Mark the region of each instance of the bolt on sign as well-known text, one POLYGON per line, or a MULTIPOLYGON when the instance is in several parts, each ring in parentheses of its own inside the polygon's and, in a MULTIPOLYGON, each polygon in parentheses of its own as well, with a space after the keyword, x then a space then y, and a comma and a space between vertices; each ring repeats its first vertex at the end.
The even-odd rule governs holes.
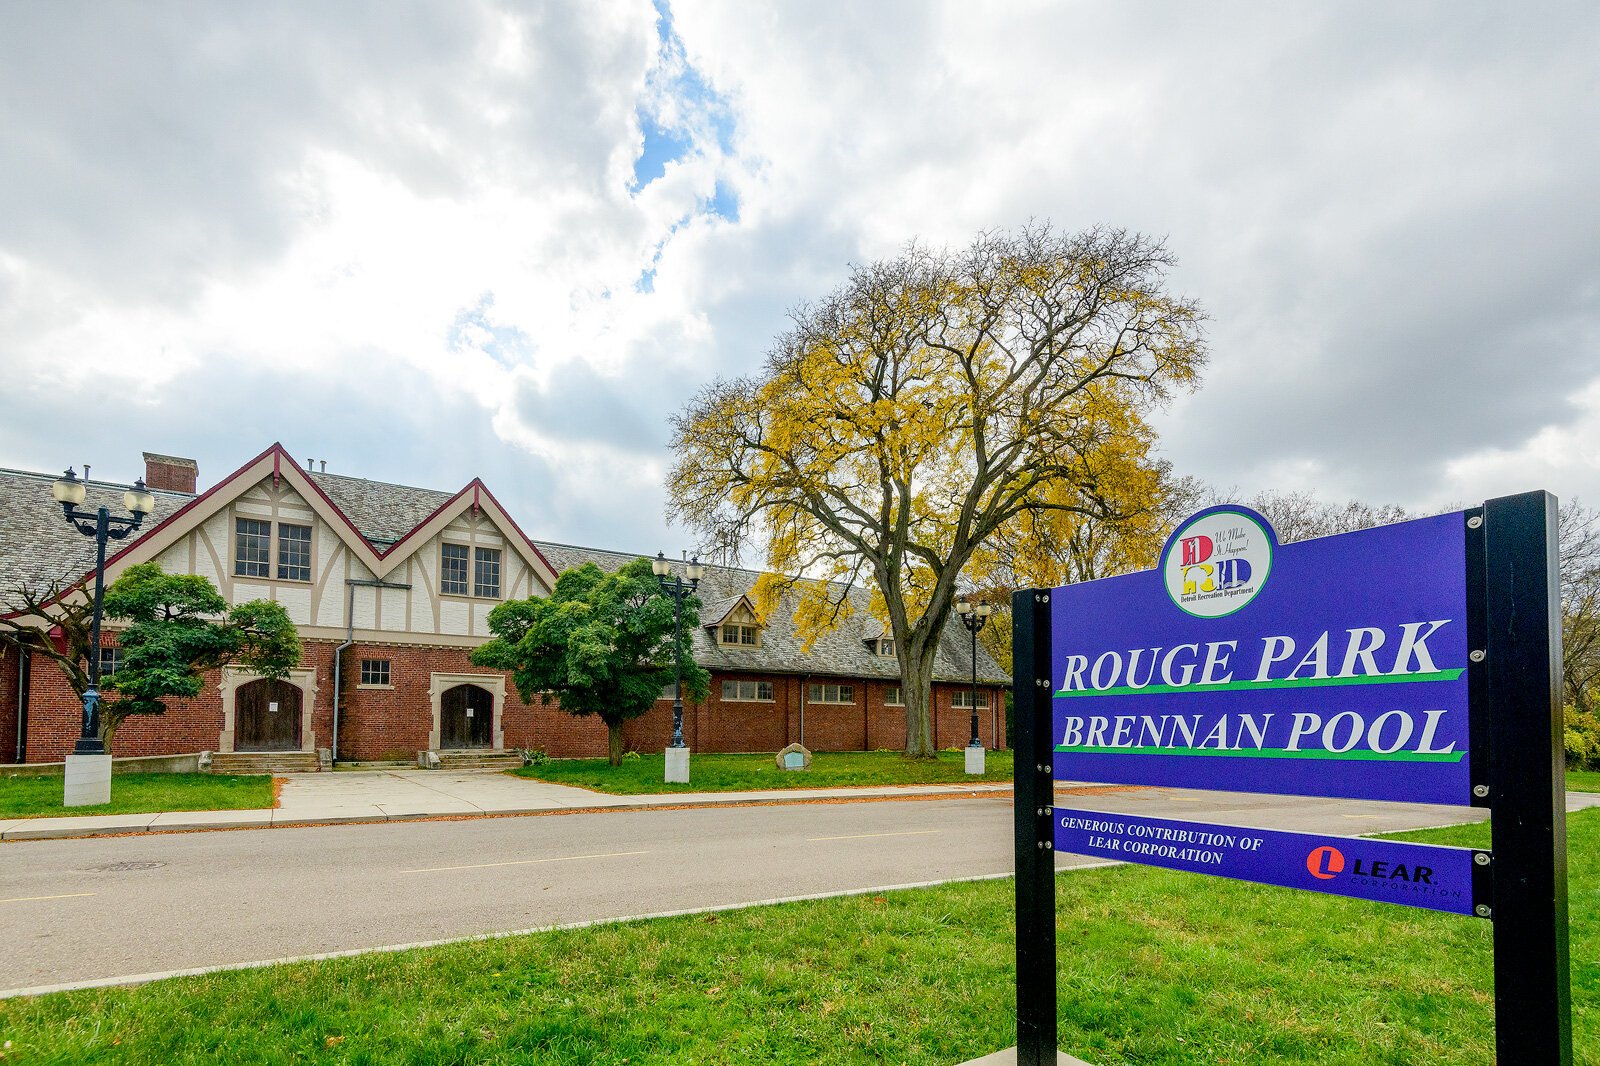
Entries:
POLYGON ((1570 1064, 1564 831, 1554 497, 1531 493, 1491 501, 1480 508, 1281 546, 1265 517, 1238 505, 1207 508, 1179 525, 1154 570, 1014 596, 1016 656, 1019 1063, 1054 1061, 1054 928, 1042 907, 1054 898, 1054 850, 1493 919, 1496 925, 1496 1014, 1500 1061, 1570 1064), (1489 807, 1493 848, 1481 850, 1189 822, 1054 807, 1057 780, 1489 807))

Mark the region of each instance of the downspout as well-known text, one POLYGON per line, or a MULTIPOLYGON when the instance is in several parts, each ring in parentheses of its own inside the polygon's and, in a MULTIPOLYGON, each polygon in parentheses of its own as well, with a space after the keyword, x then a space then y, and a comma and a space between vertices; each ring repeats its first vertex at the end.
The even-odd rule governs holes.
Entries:
POLYGON ((339 757, 340 700, 342 691, 342 653, 353 645, 353 602, 355 587, 387 588, 407 590, 411 588, 410 583, 398 583, 379 580, 345 579, 348 591, 347 604, 347 634, 345 642, 336 648, 333 667, 334 683, 332 740, 330 761, 336 764, 339 757))
POLYGON ((806 745, 806 693, 811 692, 811 674, 806 674, 800 681, 800 745, 803 749, 806 745))
POLYGON ((18 668, 17 725, 15 763, 25 762, 26 736, 26 725, 28 706, 30 671, 30 649, 27 645, 18 644, 18 668))

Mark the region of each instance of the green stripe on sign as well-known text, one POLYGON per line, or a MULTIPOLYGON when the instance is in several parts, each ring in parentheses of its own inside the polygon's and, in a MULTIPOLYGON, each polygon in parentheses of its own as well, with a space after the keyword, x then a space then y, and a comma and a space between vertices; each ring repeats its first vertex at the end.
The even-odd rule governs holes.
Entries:
POLYGON ((1341 761, 1373 761, 1457 763, 1466 755, 1465 751, 1424 753, 1405 751, 1386 753, 1360 749, 1343 752, 1334 752, 1324 749, 1310 749, 1290 751, 1285 749, 1240 749, 1145 747, 1120 747, 1077 745, 1059 745, 1053 750, 1064 753, 1253 758, 1330 760, 1341 761))
POLYGON ((1224 684, 1175 686, 1169 685, 1149 685, 1142 687, 1121 686, 1107 689, 1058 690, 1053 694, 1058 698, 1140 695, 1303 688, 1454 681, 1464 672, 1462 668, 1434 672, 1387 675, 1364 675, 1348 677, 1286 679, 1281 680, 1232 682, 1224 684))

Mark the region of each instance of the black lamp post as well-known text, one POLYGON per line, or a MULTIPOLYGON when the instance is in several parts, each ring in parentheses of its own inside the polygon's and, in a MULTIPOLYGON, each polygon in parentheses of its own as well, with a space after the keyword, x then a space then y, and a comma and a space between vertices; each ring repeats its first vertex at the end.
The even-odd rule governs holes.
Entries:
POLYGON ((153 512, 154 498, 140 478, 123 496, 124 505, 131 513, 131 517, 113 516, 104 505, 93 512, 76 509, 86 499, 86 487, 71 467, 53 484, 52 495, 61 504, 65 519, 81 533, 96 539, 95 581, 89 657, 89 683, 83 695, 82 731, 74 750, 76 755, 104 755, 105 749, 99 734, 99 714, 100 642, 106 549, 109 540, 121 540, 140 526, 145 516, 153 512))
POLYGON ((683 710, 681 676, 682 616, 682 606, 684 599, 695 592, 704 574, 704 567, 695 556, 686 565, 687 583, 680 577, 672 576, 671 565, 662 552, 658 552, 656 559, 652 561, 652 569, 664 593, 673 597, 675 609, 675 696, 673 710, 673 734, 670 747, 677 748, 685 747, 682 729, 683 710))
POLYGON ((977 636, 992 614, 993 606, 985 601, 974 602, 969 599, 957 601, 955 608, 963 623, 970 630, 972 641, 970 705, 971 709, 971 740, 968 746, 976 748, 982 746, 979 734, 978 709, 976 701, 976 664, 977 636))

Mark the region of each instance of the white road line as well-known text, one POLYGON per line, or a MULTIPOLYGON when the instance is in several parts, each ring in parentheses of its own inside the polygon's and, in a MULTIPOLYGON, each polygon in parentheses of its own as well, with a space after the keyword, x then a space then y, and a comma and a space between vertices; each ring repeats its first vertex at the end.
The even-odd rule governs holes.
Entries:
POLYGON ((934 829, 930 830, 874 833, 807 838, 807 842, 812 842, 872 838, 938 834, 939 830, 934 829))
POLYGON ((19 897, 4 899, 0 899, 0 904, 18 902, 36 901, 94 896, 95 892, 76 893, 30 897, 19 897))
POLYGON ((403 873, 440 872, 556 862, 589 859, 635 856, 648 854, 647 850, 615 853, 601 853, 522 860, 518 860, 490 863, 414 869, 399 871, 403 873))

